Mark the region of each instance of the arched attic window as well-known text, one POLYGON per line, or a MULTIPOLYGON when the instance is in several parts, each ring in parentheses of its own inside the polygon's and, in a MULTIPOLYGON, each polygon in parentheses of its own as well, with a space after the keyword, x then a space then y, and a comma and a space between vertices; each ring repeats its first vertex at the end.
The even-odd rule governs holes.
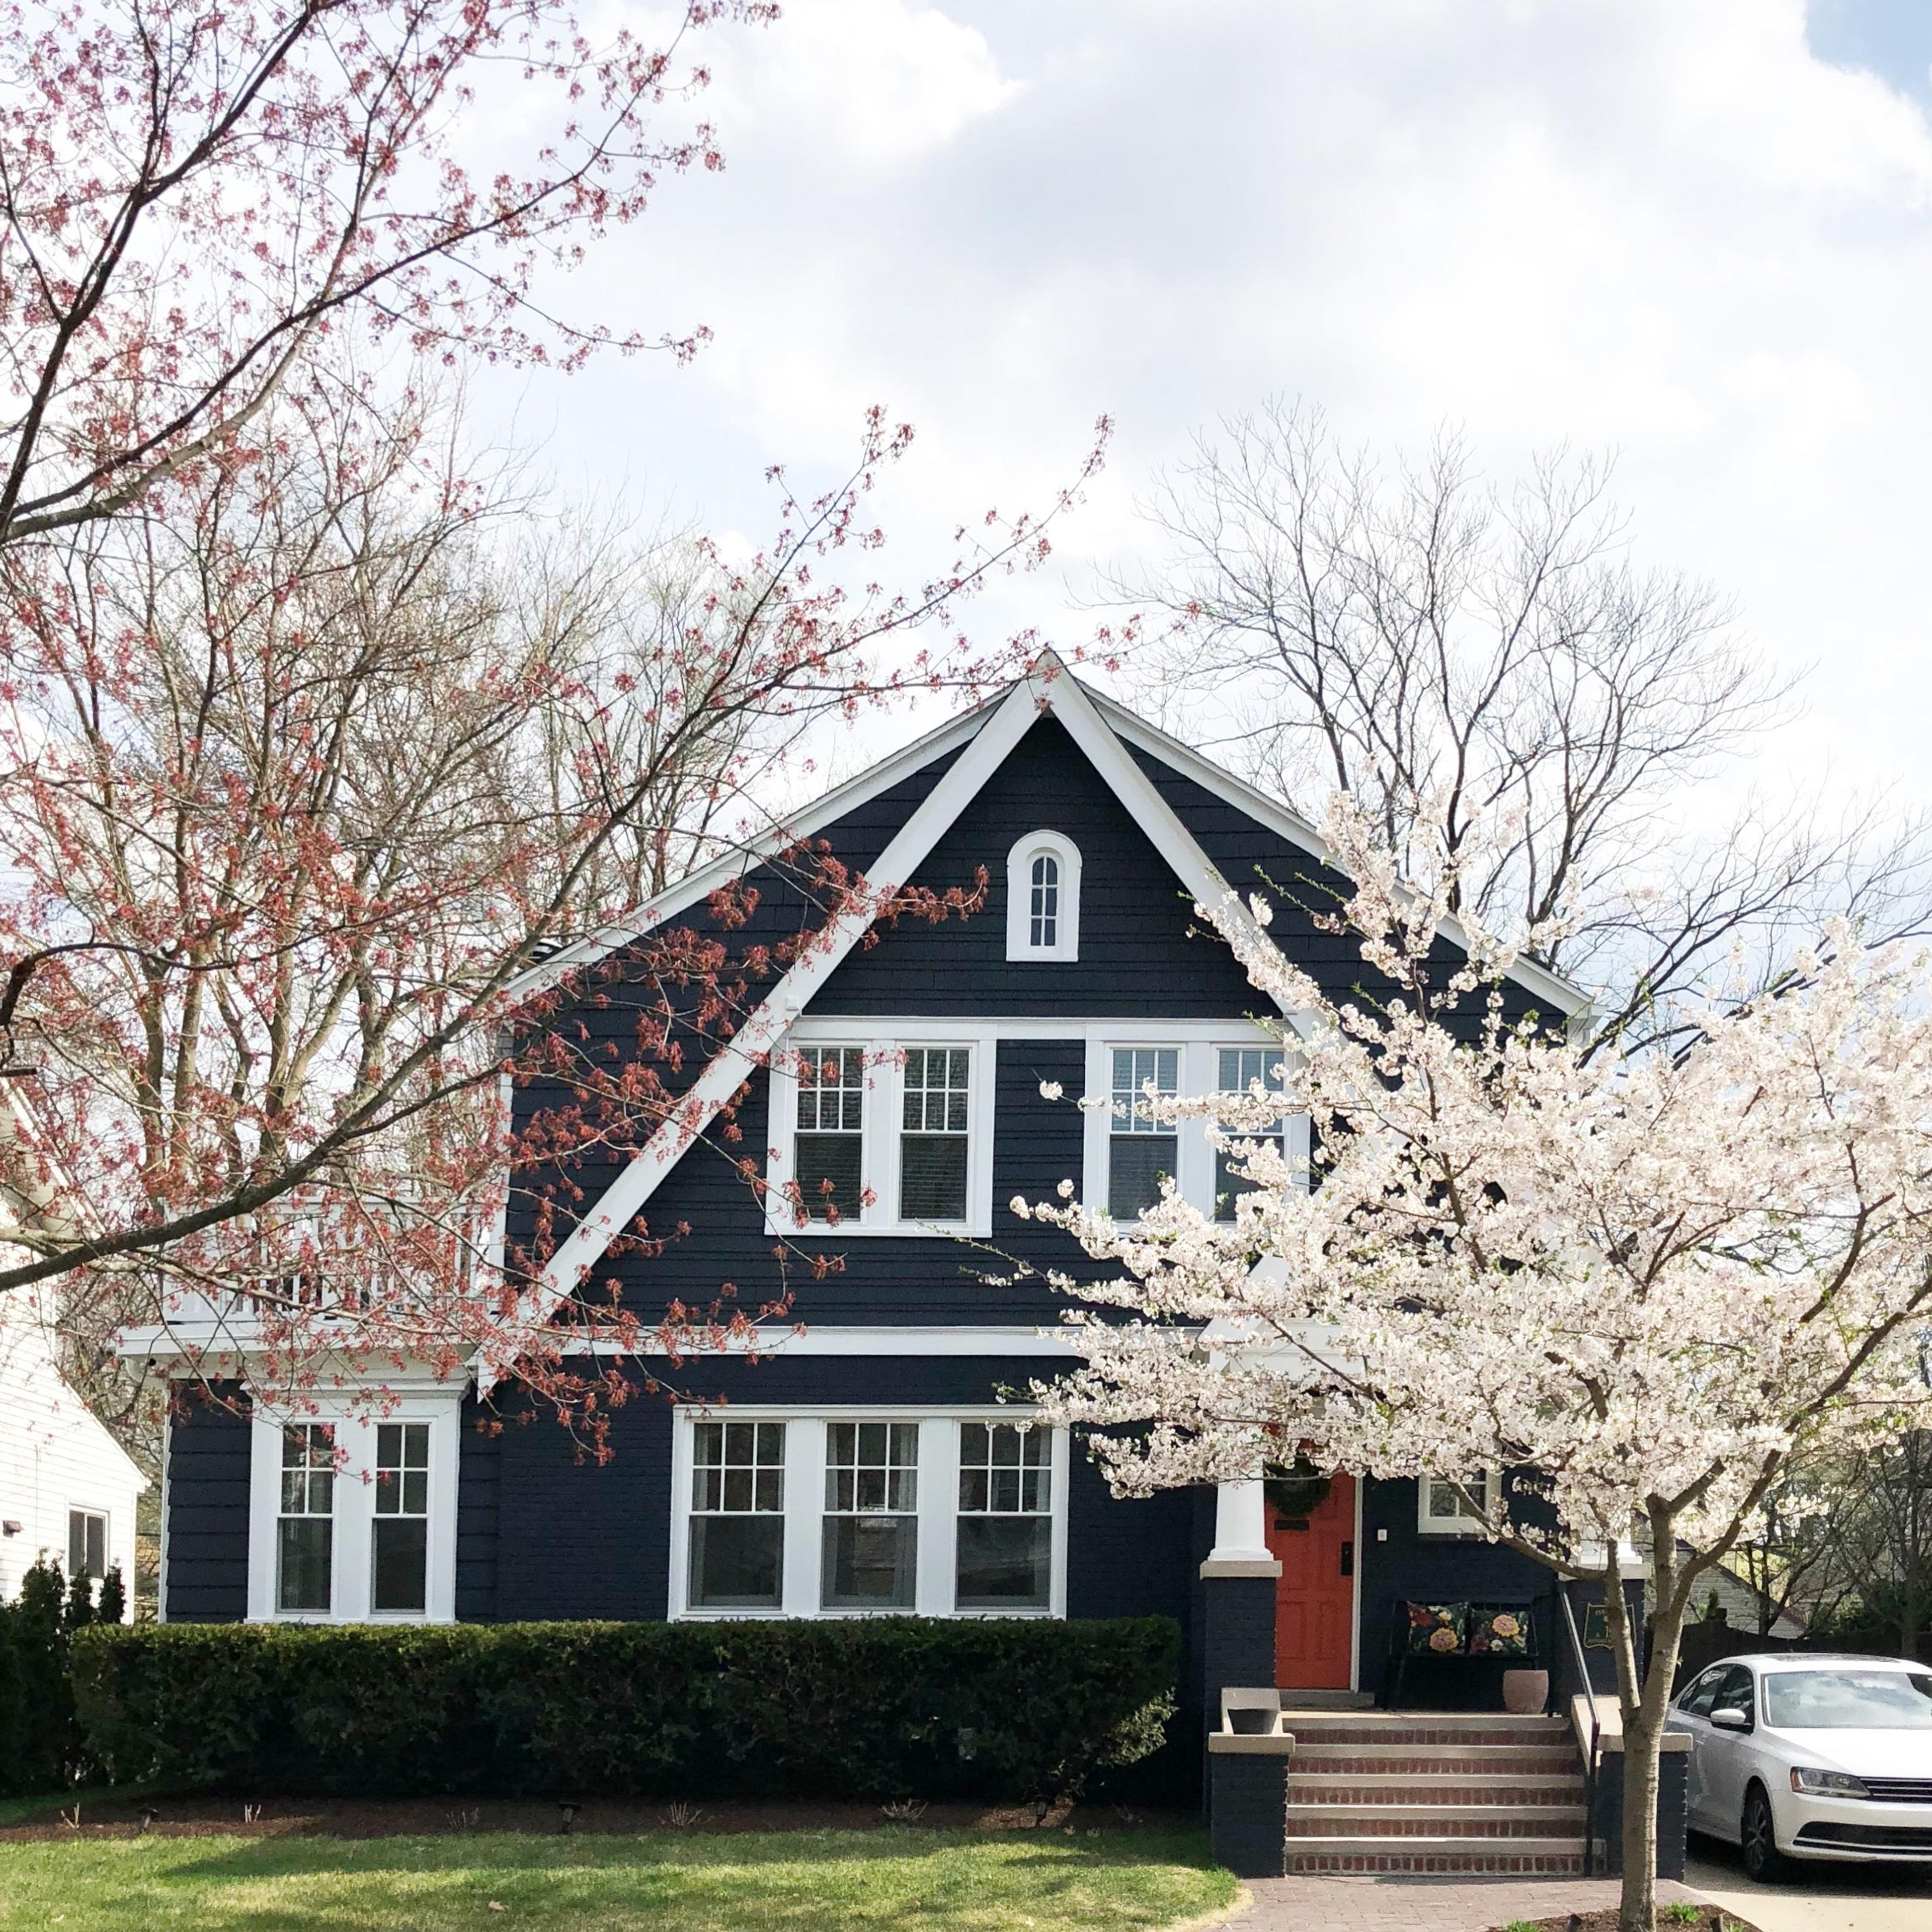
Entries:
POLYGON ((1007 957, 1010 961, 1074 961, 1078 959, 1081 861, 1078 849, 1061 834, 1042 830, 1028 835, 1012 847, 1007 862, 1007 957))

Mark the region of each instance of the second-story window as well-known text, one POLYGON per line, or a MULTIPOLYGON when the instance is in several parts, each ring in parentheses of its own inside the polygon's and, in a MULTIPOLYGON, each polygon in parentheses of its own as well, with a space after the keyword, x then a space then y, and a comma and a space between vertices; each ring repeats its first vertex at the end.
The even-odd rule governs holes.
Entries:
MULTIPOLYGON (((1218 1049, 1218 1091, 1251 1096, 1257 1082, 1267 1094, 1282 1091, 1282 1051, 1275 1048, 1242 1047, 1218 1049)), ((1248 1162, 1233 1148, 1216 1149, 1215 1179, 1215 1219, 1227 1223, 1237 1219, 1235 1203, 1239 1196, 1253 1191, 1256 1184, 1234 1170, 1246 1166, 1248 1162)), ((1272 1147, 1278 1154, 1284 1151, 1282 1128, 1278 1120, 1270 1132, 1244 1126, 1222 1130, 1237 1134, 1240 1143, 1253 1142, 1272 1147)))
POLYGON ((1149 1095, 1171 1096, 1178 1092, 1179 1054, 1175 1048, 1113 1048, 1108 1180, 1108 1210, 1118 1220, 1133 1220, 1160 1199, 1160 1179, 1176 1172, 1178 1139, 1174 1122, 1150 1118, 1145 1110, 1149 1095))
POLYGON ((971 1050, 964 1048, 912 1048, 906 1052, 904 1074, 901 1149, 900 1217, 906 1221, 954 1222, 967 1219, 971 1050))
POLYGON ((855 1219, 860 1213, 862 1186, 863 1053, 858 1047, 808 1047, 802 1053, 798 1073, 795 1178, 805 1212, 814 1221, 855 1219))

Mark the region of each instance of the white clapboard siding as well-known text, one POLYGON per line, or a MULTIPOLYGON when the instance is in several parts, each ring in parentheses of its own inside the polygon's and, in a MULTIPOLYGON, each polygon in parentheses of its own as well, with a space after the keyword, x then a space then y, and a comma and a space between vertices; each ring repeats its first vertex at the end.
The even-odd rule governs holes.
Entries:
POLYGON ((136 1466, 58 1375, 40 1297, 15 1292, 0 1297, 0 1601, 17 1596, 23 1574, 44 1554, 67 1564, 70 1510, 102 1513, 107 1517, 107 1562, 119 1564, 131 1604, 135 1570, 135 1512, 137 1498, 147 1484, 136 1466))

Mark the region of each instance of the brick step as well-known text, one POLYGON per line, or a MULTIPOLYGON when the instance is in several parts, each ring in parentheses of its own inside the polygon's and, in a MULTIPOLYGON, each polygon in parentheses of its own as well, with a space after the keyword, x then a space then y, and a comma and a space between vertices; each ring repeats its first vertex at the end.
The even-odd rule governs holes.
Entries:
POLYGON ((1298 1732, 1293 1761, 1296 1771, 1322 1776, 1432 1775, 1450 1778, 1518 1773, 1540 1775, 1576 1774, 1579 1756, 1574 1749, 1450 1745, 1413 1745, 1390 1749, 1354 1744, 1304 1743, 1298 1732))
POLYGON ((1444 1723, 1417 1718, 1370 1720, 1297 1712, 1284 1713, 1283 1727, 1311 1742, 1366 1744, 1385 1749, 1402 1745, 1450 1744, 1546 1748, 1570 1738, 1570 1727, 1564 1720, 1502 1720, 1489 1717, 1444 1723))
POLYGON ((1289 1839, 1342 1838, 1549 1840, 1580 1836, 1586 1816, 1582 1805, 1528 1807, 1444 1804, 1388 1806, 1308 1804, 1298 1799, 1286 1807, 1286 1832, 1289 1839))
POLYGON ((1390 1774, 1378 1778, 1348 1778, 1327 1774, 1300 1774, 1291 1771, 1291 1796, 1298 1803, 1378 1807, 1443 1804, 1520 1808, 1582 1804, 1586 1785, 1581 1774, 1513 1774, 1444 1778, 1436 1774, 1390 1774))
POLYGON ((1396 1844, 1385 1838, 1357 1836, 1292 1838, 1286 1846, 1286 1867, 1289 1873, 1576 1874, 1583 1870, 1583 1841, 1580 1837, 1487 1841, 1450 1838, 1405 1840, 1396 1844))

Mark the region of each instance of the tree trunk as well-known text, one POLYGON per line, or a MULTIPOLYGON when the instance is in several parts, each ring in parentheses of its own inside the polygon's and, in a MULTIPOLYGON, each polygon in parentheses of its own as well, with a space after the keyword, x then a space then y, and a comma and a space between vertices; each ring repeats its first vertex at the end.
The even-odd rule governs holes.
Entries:
POLYGON ((1621 1573, 1619 1552, 1612 1544, 1606 1562, 1606 1610, 1617 1670, 1623 1730, 1624 1783, 1620 1832, 1623 1864, 1618 1932, 1655 1932, 1658 1855, 1657 1803, 1660 1778, 1661 1748, 1688 1598, 1687 1588, 1678 1576, 1674 1522, 1653 1511, 1654 1601, 1651 1623, 1652 1648, 1647 1670, 1640 1667, 1621 1573))

